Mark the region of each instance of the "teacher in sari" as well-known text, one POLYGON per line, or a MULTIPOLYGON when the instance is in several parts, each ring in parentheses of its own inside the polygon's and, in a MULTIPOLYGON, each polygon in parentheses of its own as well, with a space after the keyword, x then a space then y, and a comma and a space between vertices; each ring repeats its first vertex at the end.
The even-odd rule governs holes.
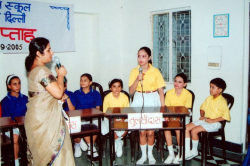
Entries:
POLYGON ((35 166, 39 165, 40 166, 50 165, 57 166, 74 166, 75 164, 72 151, 72 145, 71 143, 67 125, 62 115, 61 106, 58 102, 63 96, 64 88, 63 79, 67 72, 63 65, 60 69, 56 68, 58 79, 55 78, 50 70, 44 64, 51 62, 53 54, 49 41, 47 39, 39 37, 40 38, 35 38, 30 42, 29 49, 29 54, 26 58, 25 63, 26 70, 28 71, 28 79, 29 101, 27 104, 27 112, 25 116, 25 127, 30 153, 28 160, 35 166))

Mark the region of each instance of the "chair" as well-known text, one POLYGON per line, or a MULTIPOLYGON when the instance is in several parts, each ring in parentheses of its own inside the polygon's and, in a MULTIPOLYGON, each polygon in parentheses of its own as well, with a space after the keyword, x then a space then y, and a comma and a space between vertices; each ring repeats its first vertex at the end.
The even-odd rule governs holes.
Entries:
MULTIPOLYGON (((92 81, 91 88, 94 90, 100 91, 99 92, 101 96, 102 102, 104 99, 103 88, 99 83, 93 82, 92 81)), ((101 105, 100 109, 102 112, 103 108, 103 105, 101 105)))
MULTIPOLYGON (((226 155, 225 138, 225 133, 224 129, 226 124, 226 120, 223 121, 219 123, 223 124, 222 125, 220 130, 216 132, 201 132, 202 138, 201 148, 202 152, 202 165, 205 165, 206 163, 207 154, 206 156, 207 148, 207 142, 206 144, 207 140, 209 145, 210 143, 210 155, 213 155, 213 147, 212 145, 213 141, 213 137, 216 136, 221 136, 222 140, 223 156, 224 161, 226 164, 226 155)), ((222 93, 222 96, 226 99, 229 109, 230 111, 234 103, 234 97, 229 94, 225 93, 222 93)))
MULTIPOLYGON (((164 131, 162 130, 160 130, 159 137, 159 138, 164 139, 164 140, 159 140, 159 144, 161 145, 160 148, 161 146, 160 150, 161 156, 162 161, 164 161, 164 152, 163 150, 165 141, 164 141, 165 139, 164 131)), ((191 108, 190 107, 192 114, 193 112, 193 106, 195 98, 195 94, 191 90, 187 89, 191 94, 192 95, 192 99, 191 108)), ((192 116, 190 116, 190 122, 192 122, 192 116)), ((164 97, 166 96, 166 92, 165 91, 164 97)), ((171 135, 175 135, 175 131, 174 134, 171 135)))
MULTIPOLYGON (((104 148, 103 149, 103 157, 105 157, 105 148, 107 148, 107 140, 108 134, 104 136, 104 144, 102 144, 106 147, 104 148)), ((105 96, 109 94, 111 91, 112 90, 107 90, 103 92, 103 102, 105 97, 105 96)), ((124 147, 128 146, 127 145, 127 136, 128 134, 123 138, 124 142, 124 147)), ((126 91, 122 90, 120 91, 125 94, 128 98, 129 102, 130 100, 130 96, 126 91)))
MULTIPOLYGON (((187 90, 191 93, 192 97, 192 100, 191 111, 193 114, 193 106, 195 98, 195 94, 192 92, 194 91, 192 91, 188 89, 187 90)), ((192 122, 192 118, 193 116, 190 117, 190 122, 192 122)))

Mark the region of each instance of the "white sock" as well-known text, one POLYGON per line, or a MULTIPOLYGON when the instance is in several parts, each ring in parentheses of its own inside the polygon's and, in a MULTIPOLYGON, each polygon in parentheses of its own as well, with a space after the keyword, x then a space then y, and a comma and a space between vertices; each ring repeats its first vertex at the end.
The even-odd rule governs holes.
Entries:
POLYGON ((77 148, 79 147, 80 149, 80 143, 75 143, 74 147, 77 148))
POLYGON ((148 145, 148 156, 153 156, 153 151, 152 153, 154 145, 150 145, 152 146, 148 145))
POLYGON ((168 146, 169 155, 174 156, 174 152, 172 144, 171 146, 168 146))
POLYGON ((143 158, 144 157, 148 156, 146 154, 147 148, 147 144, 143 145, 140 145, 143 158))
POLYGON ((185 138, 185 151, 188 152, 190 151, 190 138, 185 138))
POLYGON ((149 164, 155 164, 156 162, 156 161, 153 155, 153 151, 152 153, 154 145, 150 145, 152 146, 148 145, 148 156, 149 164))
POLYGON ((147 144, 143 145, 140 145, 141 150, 142 154, 141 158, 135 163, 137 164, 145 164, 143 163, 147 160, 147 156, 146 152, 147 148, 147 144))
POLYGON ((19 166, 19 159, 15 159, 15 166, 19 166))
POLYGON ((198 151, 198 144, 199 140, 192 140, 192 154, 196 154, 198 151))

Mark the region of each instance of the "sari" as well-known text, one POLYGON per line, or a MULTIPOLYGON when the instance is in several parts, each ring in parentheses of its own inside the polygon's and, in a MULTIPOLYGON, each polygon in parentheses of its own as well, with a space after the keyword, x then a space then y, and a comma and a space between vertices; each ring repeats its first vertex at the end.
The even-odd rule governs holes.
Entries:
POLYGON ((27 138, 28 146, 28 150, 30 150, 31 155, 28 154, 31 158, 32 165, 37 166, 51 165, 56 166, 74 166, 75 164, 72 150, 72 146, 69 134, 67 125, 62 115, 61 109, 62 108, 57 99, 54 98, 50 93, 46 91, 45 87, 51 83, 56 81, 56 79, 48 68, 44 66, 38 66, 32 70, 29 74, 28 79, 29 101, 27 104, 27 111, 25 117, 25 127, 27 138))

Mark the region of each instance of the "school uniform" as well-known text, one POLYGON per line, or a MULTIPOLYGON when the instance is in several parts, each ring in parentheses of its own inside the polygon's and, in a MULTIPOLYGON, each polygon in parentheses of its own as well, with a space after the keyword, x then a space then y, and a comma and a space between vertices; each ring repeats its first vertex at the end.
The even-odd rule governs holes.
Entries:
MULTIPOLYGON (((160 97, 157 90, 165 86, 165 83, 163 78, 159 70, 151 65, 152 64, 149 64, 149 68, 145 74, 144 72, 143 80, 138 83, 136 89, 136 91, 134 95, 133 102, 131 103, 131 107, 142 107, 144 103, 144 107, 157 107, 161 106, 160 97), (143 98, 142 95, 142 91, 143 93, 143 98), (142 87, 141 85, 142 82, 142 87)), ((154 145, 150 145, 144 144, 146 145, 140 145, 142 156, 136 163, 137 164, 144 164, 145 161, 148 156, 148 160, 149 164, 153 164, 157 163, 153 156, 152 150, 154 145), (146 155, 146 149, 148 149, 148 153, 146 155)), ((139 71, 140 66, 135 67, 137 68, 132 69, 129 79, 129 87, 134 83, 137 78, 139 71)))
MULTIPOLYGON (((136 88, 136 92, 135 92, 133 101, 131 105, 131 107, 141 107, 143 103, 142 92, 143 91, 144 92, 143 97, 144 95, 144 105, 145 107, 156 106, 161 106, 160 99, 159 95, 157 90, 160 88, 165 86, 165 83, 163 78, 159 70, 151 65, 152 64, 149 64, 149 68, 147 72, 145 73, 144 74, 142 82, 142 87, 140 82, 139 82, 136 88)), ((129 87, 132 85, 137 78, 139 71, 140 66, 135 67, 137 68, 132 69, 129 79, 129 87)))
POLYGON ((17 97, 11 96, 10 93, 12 92, 8 92, 7 96, 3 98, 1 102, 2 110, 2 117, 11 117, 13 121, 14 119, 14 117, 25 116, 25 114, 27 110, 26 104, 28 103, 28 97, 19 92, 19 96, 17 97))
POLYGON ((118 98, 116 98, 114 97, 112 92, 109 93, 109 94, 105 96, 103 104, 103 110, 104 114, 106 112, 108 107, 129 107, 129 102, 128 98, 125 94, 121 92, 118 98))
MULTIPOLYGON (((200 110, 204 110, 205 114, 204 117, 206 118, 215 119, 221 117, 226 120, 229 121, 231 120, 230 115, 229 109, 227 105, 227 102, 223 96, 221 95, 214 99, 212 95, 206 98, 206 99, 200 107, 200 110)), ((221 124, 220 122, 210 123, 205 122, 205 120, 199 120, 191 123, 197 126, 199 125, 203 127, 207 132, 212 132, 217 131, 221 128, 221 124)))
MULTIPOLYGON (((79 109, 88 109, 95 108, 102 105, 102 101, 101 96, 99 92, 90 88, 90 90, 86 95, 82 90, 82 88, 80 88, 80 89, 74 92, 70 99, 72 103, 76 110, 79 109)), ((93 120, 93 125, 94 123, 97 127, 98 125, 98 120, 93 120)), ((88 124, 90 122, 82 121, 81 125, 88 124)))
MULTIPOLYGON (((120 94, 118 98, 116 98, 114 97, 112 92, 109 93, 109 94, 105 96, 103 104, 103 110, 104 114, 106 112, 108 107, 129 107, 129 102, 128 98, 124 93, 120 92, 120 94)), ((108 133, 109 131, 109 122, 107 118, 104 118, 103 122, 102 120, 102 134, 104 135, 108 133)), ((115 131, 117 134, 117 136, 122 136, 124 133, 124 131, 115 131)))
MULTIPOLYGON (((186 89, 184 87, 180 95, 178 97, 177 94, 175 92, 175 88, 172 89, 168 91, 167 92, 165 98, 165 105, 168 106, 184 106, 188 108, 191 108, 192 106, 192 94, 186 89)), ((186 116, 186 121, 185 119, 186 124, 190 123, 190 117, 192 114, 193 113, 189 110, 188 110, 190 114, 188 115, 190 116, 186 116)))
POLYGON ((90 90, 86 95, 82 90, 82 88, 78 89, 80 90, 75 91, 71 98, 70 99, 76 110, 79 109, 86 109, 95 108, 102 105, 102 101, 101 96, 99 92, 90 88, 90 90))
POLYGON ((192 104, 192 94, 186 89, 184 87, 180 95, 178 97, 177 94, 175 92, 175 88, 172 89, 168 91, 167 92, 165 98, 165 105, 168 106, 184 106, 188 108, 191 108, 192 104))
MULTIPOLYGON (((2 117, 11 117, 11 118, 13 121, 15 117, 25 116, 25 114, 27 110, 26 104, 28 103, 28 97, 19 92, 19 96, 18 97, 10 96, 11 92, 8 92, 6 97, 3 98, 1 102, 2 112, 2 117)), ((19 135, 19 131, 18 128, 16 128, 13 130, 13 134, 19 135)), ((8 133, 7 136, 9 136, 8 133)))

